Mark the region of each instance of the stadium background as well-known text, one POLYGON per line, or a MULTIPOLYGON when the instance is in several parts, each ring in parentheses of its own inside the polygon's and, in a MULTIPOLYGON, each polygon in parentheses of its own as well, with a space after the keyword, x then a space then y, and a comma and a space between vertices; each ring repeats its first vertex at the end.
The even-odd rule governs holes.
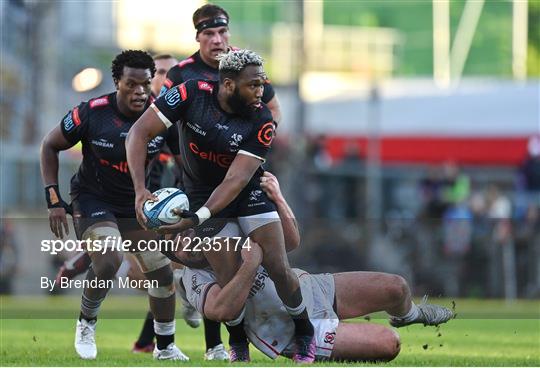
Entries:
MULTIPOLYGON (((478 298, 530 299, 536 304, 540 295, 540 101, 538 80, 540 73, 540 2, 534 0, 496 1, 358 1, 214 1, 231 15, 231 44, 255 50, 264 56, 268 74, 277 91, 284 115, 268 166, 279 177, 286 197, 300 220, 303 240, 301 249, 291 254, 292 264, 313 272, 373 270, 399 273, 408 279, 415 295, 478 298)), ((41 239, 51 239, 39 170, 39 143, 46 132, 57 124, 66 111, 81 101, 113 90, 109 63, 121 48, 137 48, 186 58, 197 49, 190 17, 201 1, 99 1, 62 1, 52 2, 9 0, 0 2, 2 40, 1 57, 0 207, 2 219, 0 258, 1 287, 6 294, 40 296, 47 293, 39 288, 39 276, 53 276, 59 263, 70 254, 53 257, 38 251, 41 239)), ((60 187, 64 198, 68 198, 68 183, 80 160, 80 147, 61 154, 60 187)))

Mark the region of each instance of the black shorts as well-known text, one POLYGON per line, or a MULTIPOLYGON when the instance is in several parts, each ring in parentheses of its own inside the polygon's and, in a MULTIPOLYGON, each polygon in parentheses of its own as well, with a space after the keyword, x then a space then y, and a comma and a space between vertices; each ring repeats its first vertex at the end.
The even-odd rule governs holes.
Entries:
POLYGON ((143 230, 137 222, 133 200, 126 199, 126 206, 119 206, 103 201, 94 194, 84 193, 80 193, 73 197, 72 201, 74 225, 77 237, 81 238, 85 231, 91 226, 97 223, 105 221, 110 221, 116 223, 121 233, 138 230, 143 230))

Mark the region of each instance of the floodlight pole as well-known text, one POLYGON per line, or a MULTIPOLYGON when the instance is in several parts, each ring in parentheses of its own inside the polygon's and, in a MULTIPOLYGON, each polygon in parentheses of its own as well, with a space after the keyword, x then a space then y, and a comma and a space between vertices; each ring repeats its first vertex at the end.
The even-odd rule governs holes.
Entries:
POLYGON ((450 85, 450 4, 449 0, 433 0, 432 4, 433 18, 433 76, 435 84, 442 88, 448 88, 450 85))
POLYGON ((472 43, 476 28, 484 6, 484 0, 467 0, 461 17, 457 29, 455 37, 450 54, 450 69, 452 82, 458 84, 462 76, 464 68, 472 43))
POLYGON ((512 44, 512 67, 514 79, 524 81, 527 75, 527 58, 528 36, 528 0, 513 0, 513 30, 512 35, 513 39, 512 44))

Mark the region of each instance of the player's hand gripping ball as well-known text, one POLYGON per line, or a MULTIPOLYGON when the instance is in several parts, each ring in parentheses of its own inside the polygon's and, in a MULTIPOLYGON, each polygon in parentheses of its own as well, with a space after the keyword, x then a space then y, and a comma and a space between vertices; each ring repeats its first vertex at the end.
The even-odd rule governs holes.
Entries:
POLYGON ((163 188, 152 193, 159 199, 156 201, 151 201, 149 200, 144 203, 143 211, 148 220, 147 221, 147 227, 150 229, 156 229, 161 226, 174 224, 180 221, 181 217, 174 213, 173 210, 178 207, 181 210, 189 210, 189 200, 185 193, 178 189, 174 188, 163 188))

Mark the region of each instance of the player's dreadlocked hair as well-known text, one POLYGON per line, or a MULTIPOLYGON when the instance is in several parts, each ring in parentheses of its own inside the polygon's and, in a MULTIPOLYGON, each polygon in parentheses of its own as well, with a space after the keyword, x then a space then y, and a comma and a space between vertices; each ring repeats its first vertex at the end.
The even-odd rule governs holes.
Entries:
POLYGON ((144 51, 138 50, 125 50, 117 55, 113 61, 111 66, 112 74, 113 81, 119 81, 123 75, 123 71, 124 67, 136 68, 141 69, 150 69, 152 79, 153 78, 156 70, 154 61, 151 55, 144 51))
POLYGON ((224 53, 218 56, 219 62, 219 68, 220 82, 223 82, 225 78, 235 79, 238 75, 247 65, 263 66, 263 59, 257 54, 250 50, 242 49, 240 50, 235 50, 224 53))

